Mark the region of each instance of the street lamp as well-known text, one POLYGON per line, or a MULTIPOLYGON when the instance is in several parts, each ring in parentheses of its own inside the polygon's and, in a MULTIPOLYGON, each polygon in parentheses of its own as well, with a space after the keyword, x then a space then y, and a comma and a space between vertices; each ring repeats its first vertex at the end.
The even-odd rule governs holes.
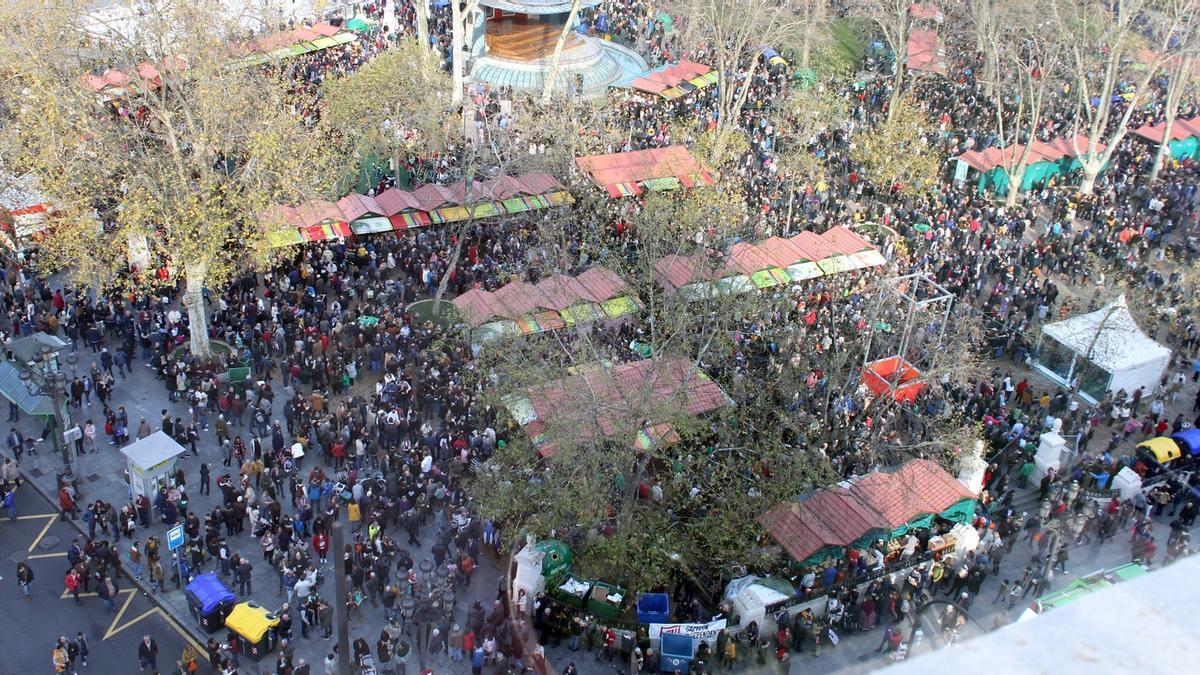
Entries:
MULTIPOLYGON (((69 483, 74 481, 74 454, 60 436, 59 412, 62 407, 59 403, 65 401, 69 385, 69 376, 59 367, 58 354, 50 345, 40 343, 33 357, 19 373, 19 377, 26 385, 32 393, 49 397, 53 409, 49 428, 54 448, 61 453, 61 458, 64 466, 63 481, 69 483)), ((67 364, 74 368, 79 358, 72 352, 65 357, 67 364)), ((66 429, 69 423, 69 419, 62 421, 61 428, 66 429)))

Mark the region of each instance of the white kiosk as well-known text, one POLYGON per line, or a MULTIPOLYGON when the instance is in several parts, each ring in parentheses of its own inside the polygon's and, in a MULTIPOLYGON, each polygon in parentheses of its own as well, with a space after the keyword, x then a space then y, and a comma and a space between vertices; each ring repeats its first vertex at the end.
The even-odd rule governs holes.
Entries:
POLYGON ((131 489, 131 499, 143 494, 153 503, 159 487, 172 485, 172 476, 176 458, 185 452, 185 448, 164 432, 160 430, 121 449, 121 453, 126 457, 131 489))

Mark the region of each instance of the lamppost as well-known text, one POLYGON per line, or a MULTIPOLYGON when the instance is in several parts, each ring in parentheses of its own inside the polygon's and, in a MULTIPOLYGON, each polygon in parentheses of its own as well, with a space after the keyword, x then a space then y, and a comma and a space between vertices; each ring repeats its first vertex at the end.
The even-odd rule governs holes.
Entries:
MULTIPOLYGON (((49 425, 49 430, 55 450, 60 452, 64 468, 62 478, 65 483, 72 483, 75 479, 74 454, 68 444, 63 441, 60 429, 67 429, 71 420, 62 420, 60 425, 59 414, 68 391, 70 378, 60 367, 57 352, 48 344, 40 344, 32 358, 20 372, 19 377, 26 385, 32 393, 45 396, 50 399, 53 410, 49 425)), ((74 368, 78 359, 76 355, 72 353, 66 356, 66 363, 74 368)))

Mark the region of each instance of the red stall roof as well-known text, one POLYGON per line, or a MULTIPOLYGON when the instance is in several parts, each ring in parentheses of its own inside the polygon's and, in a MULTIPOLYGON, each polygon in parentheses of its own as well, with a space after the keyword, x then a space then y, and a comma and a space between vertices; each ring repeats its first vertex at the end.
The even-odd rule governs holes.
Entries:
POLYGON ((682 145, 669 147, 575 158, 579 169, 599 186, 606 189, 614 197, 621 195, 617 185, 636 183, 662 178, 676 177, 685 187, 700 181, 709 184, 715 182, 710 172, 704 167, 682 145))
POLYGON ((686 60, 682 60, 661 70, 650 72, 643 76, 635 78, 630 85, 632 89, 658 94, 665 90, 708 73, 712 70, 709 66, 686 60))
POLYGON ((726 406, 729 400, 719 386, 695 367, 689 358, 651 358, 610 367, 598 365, 583 368, 581 372, 529 389, 526 394, 537 417, 537 429, 556 419, 558 424, 570 424, 576 437, 584 440, 634 433, 645 425, 646 404, 652 402, 663 407, 658 411, 664 416, 679 414, 698 416, 726 406))
POLYGON ((853 483, 848 489, 838 486, 822 489, 802 502, 780 502, 758 518, 759 523, 795 560, 804 560, 828 546, 846 547, 873 530, 892 530, 923 515, 941 513, 961 500, 974 498, 974 494, 937 464, 928 460, 911 460, 893 472, 874 472, 853 483))
MULTIPOLYGON (((1200 136, 1200 117, 1189 119, 1177 118, 1172 125, 1171 141, 1179 140, 1194 136, 1200 136)), ((1153 125, 1146 125, 1134 131, 1133 133, 1153 143, 1161 143, 1165 129, 1165 122, 1153 125)))
POLYGON ((941 21, 943 16, 939 9, 932 3, 913 3, 909 8, 909 15, 916 19, 921 19, 941 21))
POLYGON ((622 279, 610 270, 594 266, 577 277, 554 275, 534 285, 523 282, 510 283, 493 292, 476 289, 455 298, 453 302, 463 319, 475 327, 496 319, 516 319, 540 309, 559 311, 580 303, 592 302, 599 303, 627 293, 629 289, 622 279))
POLYGON ((906 64, 909 69, 942 75, 946 74, 945 56, 937 32, 921 29, 912 29, 910 33, 907 48, 907 60, 906 64))
MULTIPOLYGON (((336 203, 319 200, 304 203, 294 207, 280 206, 266 212, 273 217, 272 225, 282 223, 303 227, 329 219, 349 222, 367 215, 390 217, 405 211, 431 211, 447 205, 463 205, 467 199, 464 181, 445 186, 430 184, 424 185, 411 192, 393 188, 386 190, 373 198, 355 194, 346 195, 336 203), (281 221, 280 214, 285 216, 281 221)), ((556 180, 543 172, 535 172, 517 177, 506 176, 474 183, 470 201, 474 203, 488 202, 519 195, 533 196, 566 189, 556 180)))
POLYGON ((801 262, 816 262, 839 254, 848 255, 876 248, 856 233, 842 226, 836 226, 820 235, 806 231, 787 239, 774 236, 755 244, 740 242, 732 248, 729 259, 723 267, 714 269, 709 261, 699 254, 686 256, 668 255, 655 262, 655 269, 658 281, 669 288, 678 289, 695 282, 711 281, 739 274, 750 275, 765 269, 786 268, 801 262))

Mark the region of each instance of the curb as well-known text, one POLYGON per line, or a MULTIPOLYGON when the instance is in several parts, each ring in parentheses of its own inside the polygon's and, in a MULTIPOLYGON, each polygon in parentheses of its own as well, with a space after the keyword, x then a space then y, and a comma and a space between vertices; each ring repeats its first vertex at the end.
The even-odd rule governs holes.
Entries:
MULTIPOLYGON (((129 575, 127 570, 122 563, 121 572, 122 576, 131 582, 157 607, 168 615, 180 629, 187 631, 191 639, 201 645, 205 645, 210 636, 202 633, 192 622, 192 616, 182 614, 168 604, 160 601, 158 593, 153 592, 149 584, 144 579, 137 579, 129 575)), ((31 487, 55 509, 57 502, 57 495, 51 496, 22 468, 21 473, 24 482, 31 487)), ((71 524, 84 538, 88 539, 88 534, 78 518, 68 519, 60 518, 60 522, 71 524)))

